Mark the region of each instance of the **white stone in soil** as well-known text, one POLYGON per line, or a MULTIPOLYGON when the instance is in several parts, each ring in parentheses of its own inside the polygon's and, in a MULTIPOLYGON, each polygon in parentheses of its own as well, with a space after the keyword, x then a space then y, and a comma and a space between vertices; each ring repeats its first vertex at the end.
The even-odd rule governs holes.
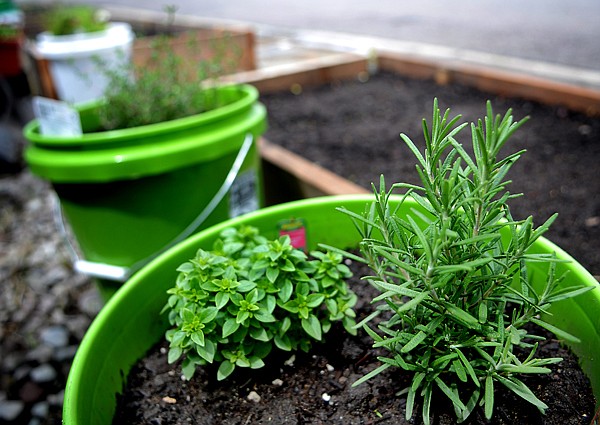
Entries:
POLYGON ((248 394, 247 399, 250 401, 257 403, 261 401, 261 397, 257 392, 253 391, 252 391, 248 394))

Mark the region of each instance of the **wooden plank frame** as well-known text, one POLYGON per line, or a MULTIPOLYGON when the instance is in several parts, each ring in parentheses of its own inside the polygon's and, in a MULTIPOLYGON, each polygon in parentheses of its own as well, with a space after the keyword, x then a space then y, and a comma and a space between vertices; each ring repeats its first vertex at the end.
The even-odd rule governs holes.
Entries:
MULTIPOLYGON (((509 97, 518 97, 554 105, 562 105, 566 108, 593 116, 600 116, 600 91, 513 72, 491 69, 473 65, 438 63, 398 54, 381 52, 377 59, 377 68, 414 78, 434 80, 438 84, 458 83, 474 87, 482 91, 509 97)), ((267 189, 267 199, 270 204, 315 196, 362 193, 369 191, 283 148, 264 139, 259 143, 267 189)), ((236 75, 235 80, 254 84, 264 94, 305 86, 314 86, 351 78, 363 78, 373 65, 367 58, 351 54, 334 54, 330 56, 294 64, 284 69, 260 70, 236 75)))

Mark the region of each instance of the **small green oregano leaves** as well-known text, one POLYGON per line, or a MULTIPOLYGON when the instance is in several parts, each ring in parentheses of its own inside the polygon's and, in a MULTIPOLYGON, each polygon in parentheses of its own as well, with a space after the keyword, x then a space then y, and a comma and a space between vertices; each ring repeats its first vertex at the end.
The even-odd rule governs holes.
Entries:
POLYGON ((571 287, 561 289, 558 285, 564 276, 555 276, 556 259, 552 255, 528 254, 528 249, 549 227, 555 216, 535 229, 531 217, 521 221, 513 220, 507 202, 513 197, 506 188, 510 182, 504 178, 523 151, 499 159, 499 152, 509 138, 526 120, 514 122, 510 109, 504 116, 494 115, 489 101, 485 118, 471 125, 472 155, 456 139, 466 124, 457 124, 461 116, 450 119, 448 109, 442 116, 435 99, 431 124, 422 120, 426 147, 422 153, 406 134, 401 136, 416 159, 421 186, 398 183, 387 189, 382 175, 379 188, 373 187, 375 200, 362 215, 341 209, 350 216, 362 237, 360 246, 362 258, 374 272, 367 280, 382 293, 373 300, 384 318, 375 329, 369 325, 375 313, 359 323, 373 339, 374 346, 386 349, 389 355, 378 357, 383 364, 358 380, 357 385, 394 366, 413 374, 412 382, 402 394, 407 394, 407 418, 412 418, 417 399, 422 409, 423 423, 429 424, 432 399, 440 394, 446 395, 454 407, 458 422, 463 422, 479 405, 488 419, 492 417, 494 405, 494 388, 502 385, 543 411, 548 407, 519 378, 520 374, 549 373, 548 365, 559 362, 560 358, 536 359, 537 341, 544 338, 530 333, 529 322, 549 330, 563 340, 576 341, 574 337, 539 318, 552 302, 576 296, 592 288, 571 287), (410 195, 424 211, 398 215, 389 201, 394 190, 405 190, 404 199, 410 195), (533 288, 526 265, 532 261, 548 263, 547 282, 540 288, 533 288))
POLYGON ((351 275, 349 268, 341 262, 343 258, 339 253, 314 251, 309 258, 303 251, 293 248, 287 235, 275 240, 265 239, 255 227, 226 228, 215 243, 212 251, 199 250, 195 257, 178 267, 179 274, 174 287, 168 290, 169 298, 162 312, 168 312, 169 323, 174 326, 165 333, 169 343, 168 362, 173 363, 183 356, 182 373, 189 380, 198 366, 213 363, 218 364, 217 380, 222 380, 232 374, 237 367, 260 368, 264 366, 264 360, 274 347, 284 351, 308 350, 314 340, 320 341, 334 321, 340 321, 348 332, 356 335, 354 306, 356 302, 356 295, 348 289, 346 281, 351 275))

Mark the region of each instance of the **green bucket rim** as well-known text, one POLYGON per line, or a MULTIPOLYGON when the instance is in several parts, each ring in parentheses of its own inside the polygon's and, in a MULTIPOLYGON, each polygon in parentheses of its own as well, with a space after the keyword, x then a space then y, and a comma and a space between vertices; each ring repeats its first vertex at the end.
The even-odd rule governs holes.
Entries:
POLYGON ((240 99, 222 107, 190 117, 128 129, 85 134, 77 138, 49 138, 41 143, 36 142, 35 130, 39 127, 38 121, 31 122, 23 132, 33 143, 25 150, 25 159, 33 173, 54 183, 100 183, 155 175, 198 163, 207 162, 238 150, 241 146, 246 135, 251 132, 256 139, 266 129, 266 108, 258 100, 258 90, 252 86, 242 85, 238 86, 223 88, 231 93, 240 93, 240 99), (101 142, 102 137, 107 138, 106 142, 101 142), (87 146, 89 140, 93 145, 87 146))
MULTIPOLYGON (((232 84, 215 87, 220 95, 235 96, 238 92, 242 95, 217 108, 194 115, 173 120, 124 129, 88 132, 78 136, 47 136, 39 133, 40 125, 38 118, 33 120, 26 124, 23 130, 23 134, 33 145, 49 149, 82 148, 105 148, 117 143, 122 144, 130 140, 142 137, 151 137, 175 131, 180 131, 199 126, 207 125, 226 118, 234 114, 247 109, 258 100, 259 93, 256 87, 246 84, 232 84)), ((103 99, 99 99, 77 105, 74 108, 81 113, 87 113, 97 108, 103 104, 103 99)))

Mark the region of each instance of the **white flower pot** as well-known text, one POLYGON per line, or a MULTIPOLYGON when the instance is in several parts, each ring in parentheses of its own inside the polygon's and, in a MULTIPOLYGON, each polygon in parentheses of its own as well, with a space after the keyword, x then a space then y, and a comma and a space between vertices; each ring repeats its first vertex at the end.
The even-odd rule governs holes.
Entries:
POLYGON ((49 62, 51 76, 59 99, 74 103, 89 101, 101 97, 108 82, 108 78, 105 71, 109 71, 123 69, 130 62, 134 35, 130 25, 125 23, 110 23, 106 30, 90 33, 56 36, 46 32, 38 34, 36 46, 39 56, 49 62))

